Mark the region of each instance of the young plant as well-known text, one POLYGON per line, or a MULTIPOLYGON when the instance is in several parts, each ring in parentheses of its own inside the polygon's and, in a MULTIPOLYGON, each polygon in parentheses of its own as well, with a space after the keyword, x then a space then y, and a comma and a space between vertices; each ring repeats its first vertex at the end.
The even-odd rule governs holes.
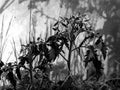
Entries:
POLYGON ((90 22, 89 17, 88 19, 86 14, 83 15, 79 14, 75 16, 71 16, 70 18, 62 18, 61 16, 61 19, 55 23, 53 29, 56 33, 56 34, 48 38, 48 42, 52 43, 50 45, 54 53, 51 54, 55 56, 54 57, 58 56, 59 54, 67 61, 67 65, 70 73, 71 71, 71 56, 74 50, 75 51, 77 52, 80 57, 81 55, 80 50, 82 49, 80 48, 85 48, 85 52, 87 52, 85 56, 83 57, 85 57, 84 64, 85 62, 85 67, 87 67, 88 63, 91 62, 93 63, 95 70, 97 79, 101 76, 102 72, 101 73, 101 69, 103 69, 102 63, 102 59, 104 59, 105 60, 107 52, 107 48, 104 42, 102 35, 101 35, 94 30, 91 25, 90 22), (79 42, 81 42, 78 46, 75 44, 75 40, 76 42, 78 36, 82 34, 80 33, 84 33, 85 35, 84 40, 79 42), (64 53, 65 51, 63 49, 63 45, 65 45, 68 50, 68 57, 67 59, 60 53, 62 52, 64 53), (103 54, 98 54, 98 52, 100 52, 103 54), (104 58, 99 58, 101 56, 104 58))

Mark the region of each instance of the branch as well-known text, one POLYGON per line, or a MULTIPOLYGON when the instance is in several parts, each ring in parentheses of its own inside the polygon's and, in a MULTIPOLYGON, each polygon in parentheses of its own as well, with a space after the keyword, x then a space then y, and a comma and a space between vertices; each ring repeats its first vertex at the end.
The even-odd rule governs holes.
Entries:
POLYGON ((66 60, 64 61, 68 61, 61 53, 59 54, 66 60))
MULTIPOLYGON (((80 48, 79 46, 78 48, 75 44, 75 48, 71 51, 73 51, 80 48)), ((81 47, 88 48, 87 46, 81 46, 81 47)))
POLYGON ((71 51, 73 51, 80 48, 81 47, 85 47, 86 49, 86 46, 82 46, 83 44, 89 37, 85 37, 85 38, 78 47, 76 47, 71 51))
POLYGON ((43 14, 46 18, 51 19, 55 21, 59 21, 57 19, 48 15, 43 12, 43 10, 39 10, 37 7, 37 12, 40 12, 42 17, 43 14))
POLYGON ((7 63, 13 52, 10 52, 10 53, 5 63, 7 63))
MULTIPOLYGON (((74 50, 78 50, 77 51, 79 55, 81 60, 82 60, 82 56, 83 52, 81 55, 80 51, 80 47, 79 49, 75 44, 75 42, 73 43, 76 49, 74 50)), ((84 47, 86 46, 81 46, 84 47)))
POLYGON ((17 63, 17 52, 15 42, 13 38, 13 45, 12 46, 14 53, 16 61, 17 63))
POLYGON ((5 36, 4 41, 3 38, 3 31, 4 27, 3 29, 4 25, 4 17, 3 15, 2 25, 0 35, 0 40, 1 44, 0 45, 1 49, 0 47, 1 53, 0 52, 1 56, 2 59, 2 54, 4 51, 6 47, 6 45, 8 38, 8 32, 9 32, 12 21, 13 17, 11 19, 8 26, 5 36), (3 45, 2 43, 3 41, 3 45))
POLYGON ((0 8, 0 14, 2 14, 2 12, 8 8, 15 0, 13 0, 10 2, 9 3, 10 0, 6 0, 0 8))

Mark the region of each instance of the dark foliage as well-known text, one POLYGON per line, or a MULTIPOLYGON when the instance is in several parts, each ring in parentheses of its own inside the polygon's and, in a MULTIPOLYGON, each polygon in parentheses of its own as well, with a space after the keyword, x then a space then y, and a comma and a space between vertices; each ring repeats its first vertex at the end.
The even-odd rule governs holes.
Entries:
POLYGON ((25 62, 29 63, 29 59, 26 57, 22 56, 18 58, 20 59, 19 65, 23 66, 25 63, 25 62))
POLYGON ((0 69, 4 64, 1 60, 0 63, 0 69))
POLYGON ((104 42, 102 42, 102 48, 101 49, 103 56, 104 60, 106 58, 107 48, 104 42))
POLYGON ((1 75, 3 72, 0 68, 0 78, 1 80, 1 75))
POLYGON ((16 81, 14 75, 12 71, 9 71, 7 75, 7 78, 14 87, 15 90, 16 88, 16 81))
POLYGON ((16 73, 19 80, 21 80, 21 75, 20 68, 18 66, 16 69, 16 73))
POLYGON ((14 90, 12 88, 8 88, 5 90, 14 90))
POLYGON ((111 88, 114 90, 116 90, 120 89, 120 79, 113 79, 106 81, 106 84, 111 88))

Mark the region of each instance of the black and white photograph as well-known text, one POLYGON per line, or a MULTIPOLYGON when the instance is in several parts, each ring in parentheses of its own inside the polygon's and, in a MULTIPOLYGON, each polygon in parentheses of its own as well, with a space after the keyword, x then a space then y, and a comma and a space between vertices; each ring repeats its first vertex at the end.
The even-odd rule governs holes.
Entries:
POLYGON ((0 90, 120 90, 120 0, 0 0, 0 90))

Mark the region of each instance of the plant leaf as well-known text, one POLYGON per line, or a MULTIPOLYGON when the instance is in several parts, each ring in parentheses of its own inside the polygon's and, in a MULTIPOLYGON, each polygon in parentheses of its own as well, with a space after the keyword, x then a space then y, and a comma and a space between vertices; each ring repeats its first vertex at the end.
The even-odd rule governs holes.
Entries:
POLYGON ((0 81, 1 79, 1 75, 3 72, 0 68, 0 81))
POLYGON ((102 40, 102 36, 99 36, 99 37, 95 43, 95 45, 96 45, 100 44, 102 40))
POLYGON ((22 56, 18 58, 20 59, 19 65, 23 65, 22 66, 25 64, 25 60, 28 64, 29 63, 29 59, 26 57, 22 56))
POLYGON ((16 73, 19 80, 21 80, 21 76, 20 69, 18 66, 16 69, 16 73))
POLYGON ((104 42, 102 42, 101 52, 102 52, 104 60, 106 58, 107 50, 107 48, 104 42))
POLYGON ((94 55, 92 51, 90 50, 88 50, 86 56, 85 54, 86 57, 84 61, 85 63, 85 67, 87 67, 88 63, 92 61, 94 59, 94 55))
POLYGON ((59 31, 58 27, 53 27, 52 29, 55 31, 59 31))
POLYGON ((54 25, 54 26, 58 25, 59 21, 57 21, 54 25))
POLYGON ((14 75, 12 71, 9 71, 7 75, 7 78, 14 87, 15 89, 16 87, 16 79, 15 81, 14 75))
POLYGON ((56 36, 54 35, 52 36, 50 36, 46 42, 54 42, 52 41, 56 40, 56 36))
POLYGON ((0 69, 4 64, 1 60, 0 63, 0 69))
POLYGON ((68 26, 62 22, 61 23, 64 27, 68 28, 68 26))

